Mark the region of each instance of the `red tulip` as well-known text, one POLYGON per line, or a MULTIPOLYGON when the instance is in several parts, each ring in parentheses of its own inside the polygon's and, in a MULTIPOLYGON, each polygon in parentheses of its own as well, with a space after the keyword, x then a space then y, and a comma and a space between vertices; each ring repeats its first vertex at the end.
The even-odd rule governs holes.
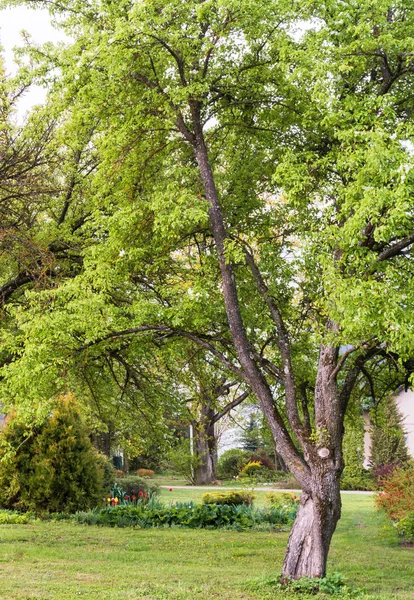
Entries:
POLYGON ((133 495, 131 497, 132 501, 133 500, 137 497, 133 495))
POLYGON ((139 496, 143 496, 143 492, 141 490, 139 493, 139 496))
POLYGON ((170 492, 173 491, 173 488, 170 487, 169 490, 170 492))
POLYGON ((147 497, 146 494, 143 494, 143 497, 146 498, 147 497))

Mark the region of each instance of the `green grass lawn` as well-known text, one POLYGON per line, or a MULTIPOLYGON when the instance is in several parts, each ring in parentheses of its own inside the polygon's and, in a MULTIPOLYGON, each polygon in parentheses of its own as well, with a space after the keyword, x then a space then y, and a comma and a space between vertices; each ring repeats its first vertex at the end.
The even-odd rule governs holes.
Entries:
MULTIPOLYGON (((200 599, 242 600, 292 600, 298 596, 275 591, 265 586, 250 586, 249 581, 271 576, 280 571, 288 532, 277 533, 189 530, 181 529, 144 530, 99 528, 64 523, 40 522, 28 525, 0 525, 0 600, 9 600, 34 598, 56 600, 83 598, 87 599, 184 600, 200 599)), ((365 600, 414 599, 414 550, 399 547, 394 531, 374 509, 372 496, 348 495, 344 497, 344 515, 333 541, 328 570, 341 572, 350 582, 366 591, 365 600)), ((187 489, 162 492, 164 501, 200 499, 202 491, 187 489)), ((259 505, 263 502, 264 493, 258 493, 259 505)))

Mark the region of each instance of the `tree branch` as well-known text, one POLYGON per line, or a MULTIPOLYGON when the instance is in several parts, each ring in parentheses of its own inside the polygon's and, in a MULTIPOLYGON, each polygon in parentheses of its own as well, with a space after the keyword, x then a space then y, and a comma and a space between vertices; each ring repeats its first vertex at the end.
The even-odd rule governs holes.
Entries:
POLYGON ((241 404, 250 394, 251 392, 248 390, 239 396, 231 402, 224 407, 220 412, 215 414, 212 420, 212 424, 214 424, 220 420, 234 408, 241 404))

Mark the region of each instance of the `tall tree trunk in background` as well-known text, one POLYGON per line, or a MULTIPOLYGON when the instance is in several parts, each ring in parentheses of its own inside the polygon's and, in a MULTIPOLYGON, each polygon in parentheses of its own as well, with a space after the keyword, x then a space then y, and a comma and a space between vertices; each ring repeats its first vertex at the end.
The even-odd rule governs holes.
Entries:
POLYGON ((215 435, 214 410, 208 405, 202 405, 200 420, 194 424, 194 438, 196 455, 199 461, 196 467, 195 479, 196 485, 204 485, 212 483, 217 479, 216 474, 217 441, 215 435))

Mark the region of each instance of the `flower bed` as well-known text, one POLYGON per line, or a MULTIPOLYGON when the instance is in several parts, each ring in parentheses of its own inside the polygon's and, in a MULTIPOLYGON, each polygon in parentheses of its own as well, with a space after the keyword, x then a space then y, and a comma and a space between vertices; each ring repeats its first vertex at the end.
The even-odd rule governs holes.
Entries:
POLYGON ((276 529, 291 524, 296 514, 297 507, 258 509, 243 505, 236 506, 232 505, 202 504, 201 505, 190 502, 166 506, 159 503, 143 504, 135 506, 119 505, 91 511, 78 513, 73 517, 77 522, 90 525, 97 525, 117 527, 124 527, 133 526, 143 528, 176 526, 194 528, 229 528, 239 530, 245 530, 253 528, 268 529, 276 529))

